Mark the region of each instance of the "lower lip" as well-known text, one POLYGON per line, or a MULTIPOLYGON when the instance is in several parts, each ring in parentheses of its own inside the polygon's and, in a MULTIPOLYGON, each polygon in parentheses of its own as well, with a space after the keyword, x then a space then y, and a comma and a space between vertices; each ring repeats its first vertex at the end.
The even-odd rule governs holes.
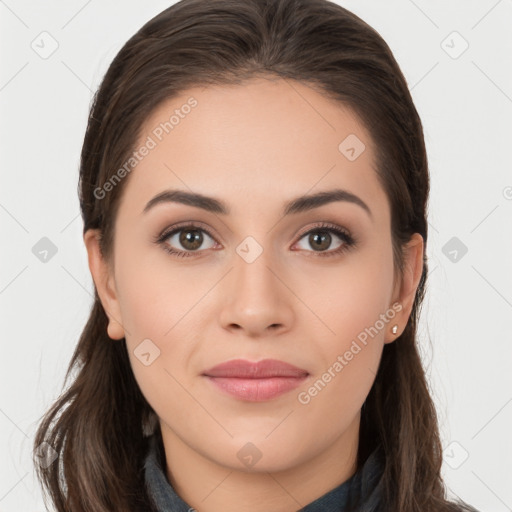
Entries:
POLYGON ((213 377, 207 376, 208 380, 224 392, 239 399, 255 402, 260 402, 269 400, 296 388, 306 380, 307 376, 301 377, 287 377, 257 378, 231 378, 213 377))

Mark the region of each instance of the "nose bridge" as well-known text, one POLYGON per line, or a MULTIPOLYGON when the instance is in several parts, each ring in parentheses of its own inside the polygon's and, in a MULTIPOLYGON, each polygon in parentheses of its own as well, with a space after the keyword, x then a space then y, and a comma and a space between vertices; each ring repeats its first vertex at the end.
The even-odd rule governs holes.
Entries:
POLYGON ((276 277, 271 270, 275 265, 272 250, 268 247, 264 248, 264 246, 251 237, 247 237, 236 249, 237 255, 235 259, 235 264, 233 280, 234 291, 239 301, 250 299, 255 307, 259 301, 263 301, 268 305, 270 301, 274 301, 280 293, 278 289, 276 277))
POLYGON ((225 301, 221 317, 224 327, 235 325, 253 333, 262 332, 270 326, 287 326, 292 319, 289 297, 290 293, 277 276, 280 271, 276 269, 275 259, 271 248, 265 248, 253 238, 247 237, 236 249, 236 254, 234 260, 234 267, 228 280, 227 300, 225 301))

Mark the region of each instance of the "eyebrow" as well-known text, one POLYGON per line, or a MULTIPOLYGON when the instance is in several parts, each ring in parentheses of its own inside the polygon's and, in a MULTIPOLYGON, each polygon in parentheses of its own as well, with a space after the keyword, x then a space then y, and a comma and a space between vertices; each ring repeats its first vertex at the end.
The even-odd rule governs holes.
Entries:
MULTIPOLYGON (((366 211, 369 217, 373 219, 373 215, 368 205, 360 198, 356 195, 346 190, 337 188, 332 190, 319 192, 314 194, 301 196, 291 200, 284 205, 282 213, 283 216, 299 213, 311 210, 333 202, 348 202, 357 205, 366 211)), ((222 201, 218 199, 197 193, 188 192, 183 190, 165 190, 154 197, 148 202, 144 208, 143 213, 146 213, 158 204, 172 202, 197 207, 212 213, 224 215, 229 215, 230 211, 229 207, 222 201)))

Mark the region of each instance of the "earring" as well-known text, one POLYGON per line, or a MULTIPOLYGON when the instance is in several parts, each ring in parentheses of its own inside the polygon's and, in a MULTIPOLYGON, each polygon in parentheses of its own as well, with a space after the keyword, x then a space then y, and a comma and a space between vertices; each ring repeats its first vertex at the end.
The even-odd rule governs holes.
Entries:
POLYGON ((392 333, 395 334, 396 334, 398 329, 398 325, 394 325, 392 328, 392 333))

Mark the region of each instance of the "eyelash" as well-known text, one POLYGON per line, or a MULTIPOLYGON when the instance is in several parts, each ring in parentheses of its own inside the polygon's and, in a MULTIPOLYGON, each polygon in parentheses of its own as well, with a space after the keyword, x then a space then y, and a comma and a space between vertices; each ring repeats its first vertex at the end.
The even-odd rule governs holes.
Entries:
MULTIPOLYGON (((353 248, 357 245, 357 241, 348 231, 333 224, 323 222, 300 235, 297 242, 306 236, 314 232, 331 232, 338 236, 344 243, 338 248, 329 252, 323 251, 306 251, 316 253, 316 256, 323 257, 328 257, 340 255, 345 252, 353 248)), ((169 237, 181 231, 194 230, 202 231, 215 240, 215 238, 209 230, 196 224, 192 221, 184 225, 173 226, 170 230, 165 230, 157 236, 154 242, 162 246, 165 251, 174 256, 179 257, 192 257, 197 253, 202 251, 178 251, 169 246, 166 241, 169 237)))

